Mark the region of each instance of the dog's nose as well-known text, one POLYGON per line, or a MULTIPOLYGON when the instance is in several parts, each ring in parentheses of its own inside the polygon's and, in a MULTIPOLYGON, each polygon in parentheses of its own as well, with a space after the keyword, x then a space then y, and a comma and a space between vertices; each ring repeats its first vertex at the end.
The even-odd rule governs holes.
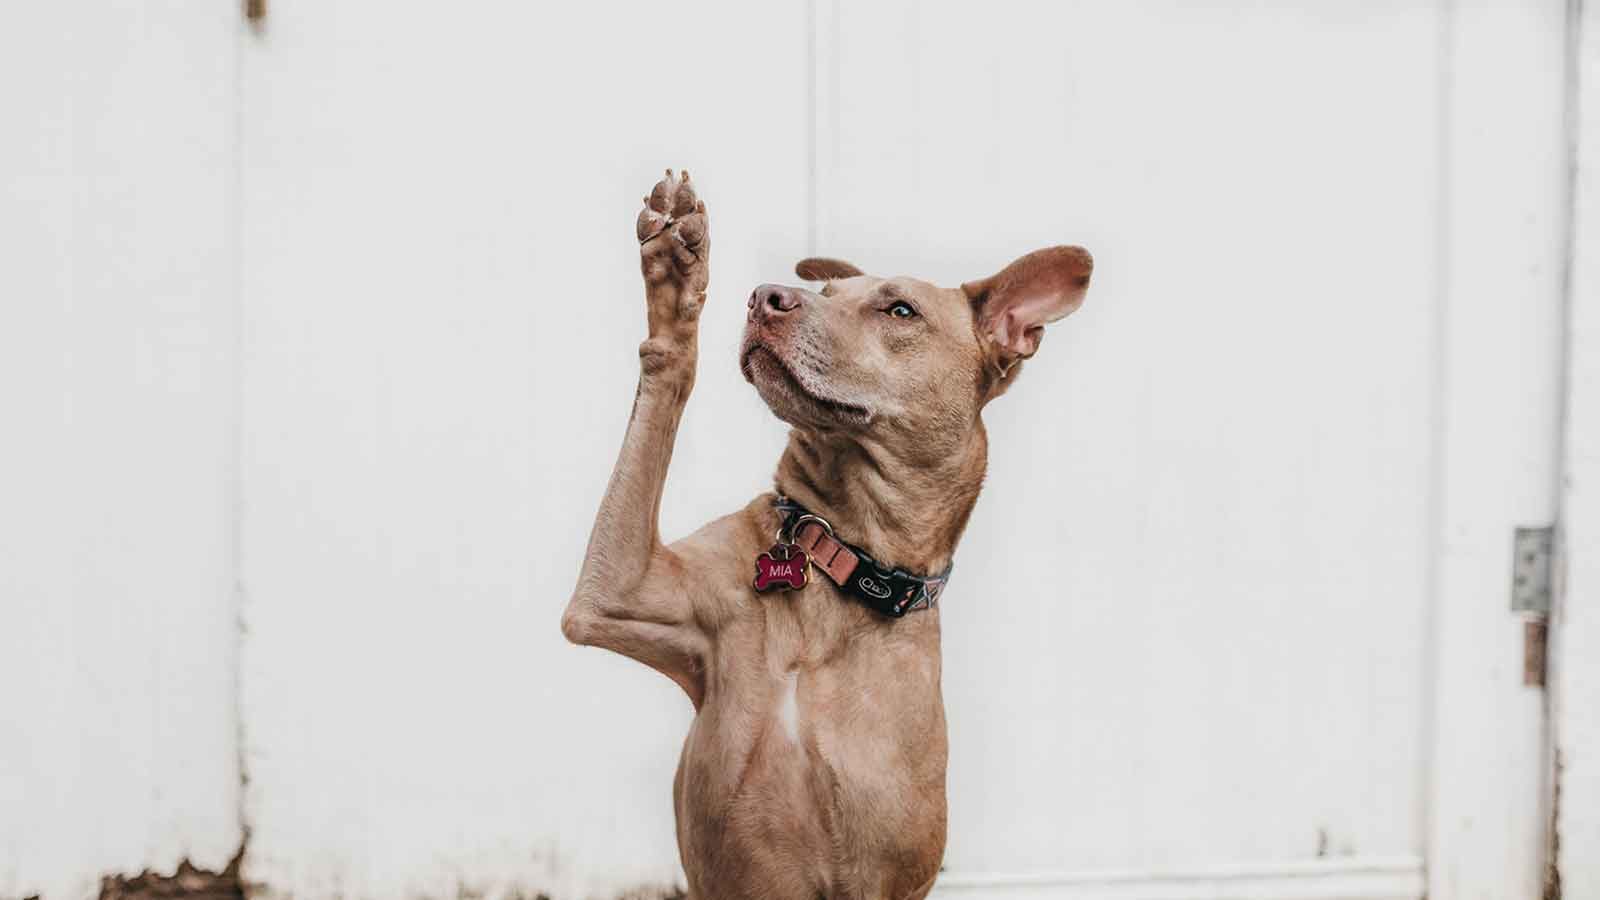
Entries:
POLYGON ((747 302, 747 307, 755 313, 764 317, 784 314, 799 307, 802 302, 801 293, 795 289, 775 284, 762 284, 755 289, 747 302))

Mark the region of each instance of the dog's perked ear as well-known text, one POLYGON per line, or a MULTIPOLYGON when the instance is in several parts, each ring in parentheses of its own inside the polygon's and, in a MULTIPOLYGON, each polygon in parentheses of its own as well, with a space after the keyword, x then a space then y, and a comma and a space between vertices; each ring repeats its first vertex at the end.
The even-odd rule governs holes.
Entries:
POLYGON ((991 340, 1001 374, 1018 361, 1032 356, 1039 348, 1045 324, 1061 319, 1076 310, 1083 301, 1093 268, 1093 261, 1089 252, 1078 246, 1057 246, 1032 252, 1016 260, 993 276, 963 284, 962 289, 972 303, 979 333, 991 340))
POLYGON ((796 264, 795 271, 799 278, 809 281, 825 281, 859 276, 864 274, 859 268, 847 262, 829 258, 806 258, 796 264))

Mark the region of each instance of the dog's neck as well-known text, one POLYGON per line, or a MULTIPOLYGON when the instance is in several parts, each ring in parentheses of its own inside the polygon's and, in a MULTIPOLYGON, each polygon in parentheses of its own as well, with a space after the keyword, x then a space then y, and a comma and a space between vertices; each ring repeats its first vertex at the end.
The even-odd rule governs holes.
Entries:
POLYGON ((919 574, 939 573, 948 566, 978 496, 986 468, 987 446, 983 426, 979 422, 954 451, 934 462, 909 462, 885 447, 842 435, 792 430, 775 477, 777 491, 830 522, 838 539, 860 546, 881 563, 919 574))

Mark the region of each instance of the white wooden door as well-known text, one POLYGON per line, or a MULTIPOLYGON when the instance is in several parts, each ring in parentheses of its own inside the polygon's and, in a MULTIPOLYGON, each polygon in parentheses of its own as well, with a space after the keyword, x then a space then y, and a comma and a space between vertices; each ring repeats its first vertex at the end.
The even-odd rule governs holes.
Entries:
POLYGON ((701 366, 664 504, 665 532, 676 536, 765 488, 783 436, 732 364, 744 293, 813 251, 950 284, 988 273, 1030 248, 1073 241, 1096 252, 1097 276, 1086 309, 1051 332, 1017 388, 991 408, 991 476, 960 553, 945 615, 951 770, 950 896, 1534 898, 1542 849, 1540 693, 1520 685, 1521 622, 1506 610, 1510 529, 1553 515, 1559 290, 1560 105, 1546 60, 1563 39, 1559 3, 1508 10, 1416 4, 943 3, 621 4, 553 9, 491 1, 440 6, 334 0, 277 4, 243 58, 244 589, 248 876, 270 896, 595 895, 678 880, 668 788, 689 710, 671 684, 626 660, 564 646, 555 627, 628 411, 642 327, 631 226, 636 199, 667 164, 690 167, 712 207, 716 254, 701 366))

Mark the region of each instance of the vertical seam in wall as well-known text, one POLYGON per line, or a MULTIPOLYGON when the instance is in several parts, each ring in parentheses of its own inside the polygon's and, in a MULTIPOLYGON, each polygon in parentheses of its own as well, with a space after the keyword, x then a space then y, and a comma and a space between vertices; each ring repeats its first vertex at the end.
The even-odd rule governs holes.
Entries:
POLYGON ((1564 179, 1563 205, 1559 213, 1563 253, 1560 292, 1560 313, 1563 324, 1559 352, 1561 356, 1558 384, 1558 431, 1555 490, 1558 526, 1560 521, 1565 473, 1568 402, 1571 390, 1570 361, 1572 353, 1573 286, 1577 252, 1576 237, 1576 194, 1578 183, 1580 100, 1580 58, 1584 13, 1584 0, 1568 0, 1567 5, 1564 71, 1563 147, 1564 179))
POLYGON ((229 598, 234 616, 233 649, 233 723, 238 790, 235 812, 240 836, 240 858, 250 836, 246 813, 247 775, 244 717, 243 667, 245 620, 244 614, 243 557, 244 348, 244 304, 243 300, 244 234, 244 58, 251 29, 241 5, 235 24, 232 120, 232 170, 230 222, 231 280, 230 290, 232 309, 230 459, 228 495, 229 525, 229 598))
POLYGON ((818 117, 820 110, 818 99, 819 60, 818 55, 818 4, 822 0, 808 0, 806 8, 807 16, 807 65, 808 69, 807 92, 808 116, 807 195, 807 256, 818 256, 818 162, 820 150, 818 144, 820 132, 818 117))
POLYGON ((1560 212, 1563 250, 1560 296, 1561 339, 1557 391, 1557 417, 1555 505, 1555 550, 1551 605, 1547 634, 1544 754, 1542 800, 1547 803, 1544 872, 1546 897, 1560 895, 1559 827, 1561 709, 1563 705, 1560 674, 1562 659, 1561 627, 1566 599, 1564 571, 1567 551, 1565 528, 1567 470, 1569 461, 1570 417, 1575 299, 1574 291, 1577 256, 1577 193, 1579 182, 1581 103, 1581 57, 1585 7, 1583 0, 1567 0, 1563 112, 1565 181, 1564 204, 1560 212))
POLYGON ((827 64, 824 71, 826 92, 825 96, 826 128, 824 133, 826 156, 822 158, 819 179, 818 224, 819 240, 834 240, 825 230, 827 210, 824 204, 832 201, 831 186, 826 179, 838 175, 840 121, 840 84, 841 10, 839 0, 824 0, 827 4, 828 43, 826 53, 827 64))
POLYGON ((1446 432, 1448 425, 1449 320, 1452 156, 1450 144, 1454 69, 1453 36, 1455 9, 1453 0, 1440 0, 1435 50, 1437 62, 1434 203, 1436 217, 1433 252, 1433 317, 1430 384, 1430 435, 1426 521, 1426 549, 1422 680, 1423 716, 1418 805, 1418 816, 1427 887, 1432 889, 1436 850, 1437 742, 1439 731, 1439 686, 1441 659, 1442 552, 1445 544, 1446 432))
POLYGON ((838 34, 840 10, 837 0, 808 0, 808 65, 810 78, 808 86, 810 145, 808 155, 808 255, 827 255, 826 211, 831 166, 837 158, 838 116, 838 34))

